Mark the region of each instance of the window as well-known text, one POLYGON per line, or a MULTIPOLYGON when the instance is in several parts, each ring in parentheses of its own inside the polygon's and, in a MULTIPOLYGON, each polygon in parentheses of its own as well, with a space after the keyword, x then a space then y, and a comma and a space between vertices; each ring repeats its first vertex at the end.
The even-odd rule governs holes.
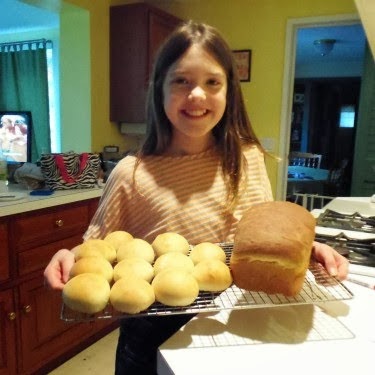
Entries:
POLYGON ((354 105, 346 105, 341 107, 339 127, 342 128, 354 128, 355 120, 355 109, 354 105))
POLYGON ((49 109, 50 113, 49 114, 50 126, 51 148, 51 152, 60 152, 60 130, 58 126, 56 108, 56 83, 54 78, 55 70, 54 72, 53 53, 53 47, 47 49, 47 58, 48 80, 49 109))

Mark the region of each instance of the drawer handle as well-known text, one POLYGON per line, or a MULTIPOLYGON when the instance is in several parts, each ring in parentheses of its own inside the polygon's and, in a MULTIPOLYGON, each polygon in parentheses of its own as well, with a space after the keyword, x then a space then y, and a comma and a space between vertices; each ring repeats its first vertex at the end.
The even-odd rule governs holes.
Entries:
POLYGON ((23 306, 23 308, 22 308, 24 312, 24 313, 28 313, 31 312, 32 309, 30 305, 25 305, 27 306, 23 306))
POLYGON ((12 321, 16 319, 16 314, 15 312, 12 312, 8 313, 8 318, 11 322, 12 321))
POLYGON ((60 219, 58 221, 57 219, 55 223, 57 227, 62 227, 64 225, 64 221, 60 219))

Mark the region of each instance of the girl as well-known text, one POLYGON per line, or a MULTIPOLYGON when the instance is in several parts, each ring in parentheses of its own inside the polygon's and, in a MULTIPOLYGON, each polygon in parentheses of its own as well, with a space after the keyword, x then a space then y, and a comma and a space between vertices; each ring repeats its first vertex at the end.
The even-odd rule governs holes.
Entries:
MULTIPOLYGON (((177 29, 162 47, 156 60, 150 83, 147 109, 148 129, 144 144, 136 156, 128 156, 119 162, 109 177, 98 209, 83 239, 102 238, 111 231, 123 230, 151 242, 158 234, 169 231, 181 234, 192 244, 203 242, 232 242, 236 226, 244 211, 256 203, 272 200, 272 193, 264 162, 264 152, 251 126, 245 108, 238 77, 230 48, 215 29, 204 24, 189 22, 177 29)), ((130 318, 122 320, 116 356, 116 374, 156 374, 156 356, 157 348, 192 317, 190 314, 158 317, 130 318)), ((75 259, 70 250, 62 249, 54 256, 45 271, 46 280, 52 288, 61 289, 68 278, 69 271, 75 259)), ((342 279, 347 275, 348 262, 330 247, 314 243, 314 256, 324 264, 328 271, 342 279)))

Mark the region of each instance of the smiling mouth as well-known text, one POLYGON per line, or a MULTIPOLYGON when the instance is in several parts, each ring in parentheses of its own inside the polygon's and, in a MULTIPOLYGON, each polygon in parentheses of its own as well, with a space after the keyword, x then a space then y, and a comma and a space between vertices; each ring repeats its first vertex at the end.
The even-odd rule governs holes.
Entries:
POLYGON ((192 117, 201 117, 207 114, 209 112, 205 109, 203 110, 185 110, 184 113, 189 116, 192 117))

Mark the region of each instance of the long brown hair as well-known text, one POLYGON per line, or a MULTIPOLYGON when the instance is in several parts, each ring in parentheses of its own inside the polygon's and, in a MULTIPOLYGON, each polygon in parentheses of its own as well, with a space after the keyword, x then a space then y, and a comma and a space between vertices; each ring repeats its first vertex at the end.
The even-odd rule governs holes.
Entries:
POLYGON ((242 151, 243 144, 255 144, 263 150, 261 145, 253 130, 245 108, 244 102, 236 67, 231 50, 226 42, 216 29, 206 24, 189 21, 177 28, 161 47, 155 60, 149 86, 147 102, 147 127, 145 140, 138 154, 138 162, 144 155, 159 155, 164 153, 171 141, 172 133, 172 125, 164 112, 163 99, 163 85, 168 69, 194 44, 198 44, 215 58, 225 71, 227 79, 227 88, 226 107, 223 117, 213 129, 213 133, 218 151, 222 158, 221 164, 228 188, 228 197, 231 206, 236 200, 239 191, 243 168, 245 161, 242 151))

